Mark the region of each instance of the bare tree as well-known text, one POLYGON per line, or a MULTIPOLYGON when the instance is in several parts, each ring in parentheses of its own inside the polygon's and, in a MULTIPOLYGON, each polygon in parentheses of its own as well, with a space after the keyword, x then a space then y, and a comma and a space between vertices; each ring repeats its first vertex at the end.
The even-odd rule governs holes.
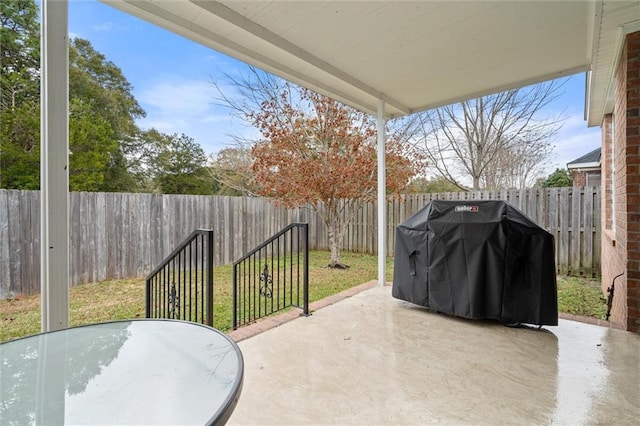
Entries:
POLYGON ((526 140, 522 139, 516 139, 511 146, 499 152, 487 168, 481 180, 481 186, 486 189, 526 189, 534 186, 537 180, 546 174, 546 167, 551 156, 553 147, 549 140, 541 140, 534 143, 530 143, 526 140))
POLYGON ((426 156, 430 165, 443 177, 460 188, 478 190, 483 188, 520 187, 527 185, 538 176, 540 166, 547 162, 551 151, 550 142, 562 126, 562 119, 557 116, 543 116, 544 108, 560 96, 562 83, 552 81, 483 97, 421 113, 416 116, 417 134, 415 148, 426 156))
MULTIPOLYGON (((278 109, 282 110, 286 103, 298 104, 296 96, 301 88, 295 84, 254 67, 248 65, 247 72, 234 76, 230 74, 224 74, 223 85, 212 78, 211 83, 217 92, 217 96, 214 100, 215 104, 229 109, 232 115, 242 121, 249 126, 254 127, 248 116, 262 109, 264 105, 271 105, 278 109), (288 94, 283 97, 283 93, 288 94)), ((238 149, 250 151, 255 142, 262 136, 253 134, 248 136, 241 134, 232 135, 238 149)))

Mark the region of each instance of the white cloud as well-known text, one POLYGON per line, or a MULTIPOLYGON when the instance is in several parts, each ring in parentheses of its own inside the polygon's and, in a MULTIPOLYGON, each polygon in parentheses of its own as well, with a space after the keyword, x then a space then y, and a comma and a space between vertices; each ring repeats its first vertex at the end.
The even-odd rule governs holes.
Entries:
POLYGON ((210 115, 212 116, 205 117, 200 121, 203 123, 211 123, 226 122, 232 119, 229 115, 210 115))
POLYGON ((582 115, 573 114, 573 115, 568 116, 564 122, 561 132, 567 132, 576 130, 581 131, 587 129, 587 124, 582 115))
POLYGON ((131 28, 129 26, 116 23, 109 21, 110 22, 99 23, 101 24, 96 24, 91 27, 94 31, 98 32, 121 31, 127 31, 131 28))
POLYGON ((555 159, 548 169, 552 171, 556 168, 566 168, 567 163, 601 146, 601 139, 600 128, 588 128, 583 118, 579 115, 573 115, 567 118, 565 124, 556 137, 554 153, 555 159))
POLYGON ((170 112, 180 114, 200 114, 204 113, 210 109, 215 96, 215 89, 207 81, 182 80, 179 78, 170 78, 153 84, 140 92, 137 96, 139 101, 164 112, 170 112))
POLYGON ((178 124, 176 122, 157 120, 145 118, 140 120, 140 124, 146 129, 153 128, 162 132, 167 133, 174 133, 176 128, 178 124))
POLYGON ((166 75, 160 80, 154 81, 134 93, 136 97, 147 114, 146 118, 139 120, 138 124, 144 129, 154 128, 166 134, 183 133, 192 138, 203 147, 206 152, 213 153, 218 151, 235 143, 233 135, 240 135, 247 136, 254 133, 237 119, 233 117, 229 109, 215 104, 217 91, 208 80, 191 80, 180 77, 166 75))

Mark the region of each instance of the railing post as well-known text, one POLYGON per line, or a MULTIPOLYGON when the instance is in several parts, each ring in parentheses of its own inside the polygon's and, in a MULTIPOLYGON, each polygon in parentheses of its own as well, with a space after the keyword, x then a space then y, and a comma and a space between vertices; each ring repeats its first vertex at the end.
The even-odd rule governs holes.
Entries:
POLYGON ((237 289, 238 285, 237 280, 237 271, 238 265, 234 263, 232 270, 233 295, 233 316, 232 314, 233 322, 233 329, 236 330, 238 326, 238 315, 237 311, 238 299, 237 289))
POLYGON ((233 329, 288 307, 293 306, 303 310, 301 315, 306 316, 310 315, 309 300, 309 227, 307 223, 292 223, 277 233, 235 262, 232 269, 233 291, 233 329), (281 253, 279 238, 284 238, 284 256, 287 256, 287 250, 291 251, 289 265, 285 260, 284 265, 282 294, 280 291, 280 270, 281 266, 280 259, 281 253), (287 249, 286 239, 290 237, 290 247, 287 249), (299 300, 301 290, 303 294, 303 301, 299 300), (241 290, 239 280, 243 280, 243 287, 241 290), (286 269, 287 265, 290 269, 288 275, 286 269), (293 264, 297 266, 294 274, 293 264), (287 285, 289 289, 289 294, 287 299, 287 285), (279 305, 282 296, 282 306, 279 305), (267 265, 271 263, 271 270, 267 265), (239 310, 243 309, 241 316, 239 310), (270 304, 272 309, 267 309, 270 304), (277 249, 273 248, 276 243, 277 249))
POLYGON ((151 280, 147 278, 145 288, 145 299, 146 303, 145 310, 145 314, 146 318, 151 318, 151 290, 150 288, 151 284, 151 280))
POLYGON ((208 230, 207 235, 207 284, 206 305, 207 325, 213 326, 213 272, 214 274, 213 267, 213 230, 208 230))
POLYGON ((305 263, 304 267, 303 290, 304 294, 303 315, 305 316, 309 316, 309 245, 308 226, 308 222, 303 224, 305 250, 304 253, 304 259, 305 263))

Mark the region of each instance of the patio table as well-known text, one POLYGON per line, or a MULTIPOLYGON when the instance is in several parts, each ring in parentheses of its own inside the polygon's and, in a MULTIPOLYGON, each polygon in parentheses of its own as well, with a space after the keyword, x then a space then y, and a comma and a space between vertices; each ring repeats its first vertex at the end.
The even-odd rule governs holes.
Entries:
POLYGON ((0 344, 0 424, 198 424, 225 424, 234 409, 242 388, 244 364, 242 355, 238 347, 228 336, 210 327, 195 323, 171 320, 128 320, 89 325, 35 335, 0 344))

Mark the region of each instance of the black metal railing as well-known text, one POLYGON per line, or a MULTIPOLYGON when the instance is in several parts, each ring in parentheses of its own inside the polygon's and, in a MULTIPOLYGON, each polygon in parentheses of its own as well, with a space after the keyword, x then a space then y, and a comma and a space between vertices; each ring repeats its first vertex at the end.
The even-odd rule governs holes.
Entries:
POLYGON ((206 324, 213 326, 213 230, 198 229, 194 231, 146 277, 146 318, 163 318, 178 319, 206 324))
POLYGON ((233 268, 233 329, 261 318, 290 307, 297 307, 303 309, 303 315, 309 315, 309 258, 308 223, 292 223, 234 263, 233 268))

